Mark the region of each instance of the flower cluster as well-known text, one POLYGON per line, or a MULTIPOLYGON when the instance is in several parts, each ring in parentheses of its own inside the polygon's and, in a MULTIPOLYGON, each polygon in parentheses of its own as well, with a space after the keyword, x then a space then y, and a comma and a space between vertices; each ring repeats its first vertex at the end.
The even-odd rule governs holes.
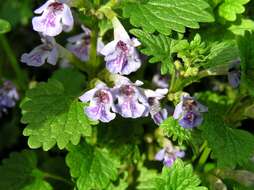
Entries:
MULTIPOLYGON (((105 84, 101 82, 96 85, 95 88, 84 93, 80 98, 81 101, 91 103, 85 108, 85 112, 92 120, 99 120, 103 122, 108 122, 112 120, 116 117, 116 112, 125 118, 134 118, 145 117, 150 114, 155 123, 159 125, 167 118, 168 114, 167 109, 161 107, 160 100, 169 92, 167 91, 169 78, 166 76, 155 75, 153 79, 153 84, 161 88, 154 91, 149 89, 144 89, 140 87, 143 83, 140 81, 132 82, 122 75, 128 75, 138 70, 141 66, 141 60, 136 49, 141 43, 135 38, 131 38, 116 16, 111 19, 114 31, 114 39, 105 46, 101 38, 98 38, 97 45, 97 52, 104 56, 106 69, 116 78, 114 87, 110 88, 105 84)), ((63 31, 69 31, 73 28, 74 20, 67 0, 48 0, 46 3, 34 11, 38 15, 32 19, 33 29, 40 33, 42 44, 36 47, 29 53, 23 54, 20 61, 28 65, 37 67, 43 65, 46 61, 52 65, 56 65, 58 58, 63 55, 63 47, 57 43, 54 38, 63 31)), ((202 112, 207 111, 207 108, 199 103, 188 95, 182 97, 181 101, 176 107, 173 117, 179 121, 179 124, 185 128, 192 128, 201 124, 202 120, 202 112)), ((88 61, 91 47, 91 31, 82 25, 83 32, 67 39, 67 43, 66 48, 78 58, 82 61, 88 61)), ((69 61, 63 60, 64 63, 69 61)))
POLYGON ((110 42, 101 49, 100 53, 105 56, 106 68, 112 75, 116 76, 114 88, 109 88, 103 83, 97 84, 95 88, 84 93, 80 98, 81 101, 86 102, 90 102, 90 105, 85 109, 85 113, 93 120, 99 120, 103 122, 108 122, 112 120, 116 117, 116 112, 125 118, 133 118, 146 117, 150 114, 155 123, 159 125, 162 121, 166 119, 168 114, 166 109, 161 108, 159 100, 163 98, 167 94, 168 90, 166 89, 159 89, 155 91, 139 87, 143 84, 140 80, 133 83, 127 78, 121 75, 127 75, 137 70, 141 65, 141 61, 137 52, 136 47, 141 44, 136 38, 131 39, 119 20, 115 16, 112 20, 114 31, 114 40, 110 42))
POLYGON ((202 122, 203 120, 202 113, 208 111, 208 108, 198 102, 192 97, 188 94, 186 93, 181 97, 181 101, 180 102, 176 107, 173 115, 174 119, 180 120, 179 121, 179 123, 182 127, 187 128, 193 128, 199 126, 202 122))
POLYGON ((16 104, 16 102, 19 98, 19 96, 17 92, 16 88, 12 82, 7 80, 5 81, 4 81, 2 86, 0 88, 0 118, 2 115, 2 113, 6 113, 8 108, 11 108, 15 106, 16 104))
POLYGON ((172 145, 172 143, 168 142, 166 146, 158 152, 155 156, 155 160, 162 161, 163 161, 164 165, 168 167, 171 167, 176 159, 179 158, 181 158, 185 156, 185 152, 184 151, 180 151, 180 149, 179 148, 172 145))
MULTIPOLYGON (((42 44, 36 47, 29 53, 24 53, 21 57, 21 62, 25 63, 29 66, 39 67, 43 65, 46 61, 52 65, 56 65, 56 64, 61 54, 61 58, 65 58, 65 52, 61 52, 63 48, 60 44, 56 43, 54 37, 58 35, 63 31, 68 32, 73 28, 74 23, 73 18, 70 7, 68 5, 66 0, 48 0, 47 2, 33 12, 42 15, 34 17, 32 21, 33 29, 39 33, 41 37, 42 44)), ((83 32, 77 35, 68 38, 66 48, 78 58, 82 61, 89 61, 91 31, 87 28, 82 25, 83 32)), ((99 37, 97 47, 99 51, 105 46, 99 37)), ((68 63, 68 60, 64 59, 62 61, 62 66, 64 67, 64 63, 68 63)))
POLYGON ((152 118, 156 124, 160 124, 163 120, 167 118, 167 112, 165 109, 161 109, 160 105, 159 100, 164 97, 167 92, 167 89, 159 89, 155 91, 149 90, 144 89, 140 87, 143 83, 141 81, 137 81, 133 83, 127 78, 122 76, 118 76, 113 88, 108 88, 105 83, 100 82, 92 89, 84 93, 79 99, 83 102, 90 102, 89 106, 85 108, 85 112, 88 117, 94 120, 99 120, 103 122, 109 122, 116 117, 116 113, 120 114, 123 118, 133 118, 146 117, 150 113, 152 118))

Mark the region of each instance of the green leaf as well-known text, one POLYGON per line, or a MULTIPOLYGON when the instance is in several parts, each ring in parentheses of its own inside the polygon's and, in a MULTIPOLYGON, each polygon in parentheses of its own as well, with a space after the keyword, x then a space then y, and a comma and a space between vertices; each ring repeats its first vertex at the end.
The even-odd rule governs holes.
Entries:
POLYGON ((68 147, 69 152, 66 158, 66 162, 70 170, 72 178, 78 178, 76 183, 79 190, 102 189, 108 186, 111 180, 116 180, 118 176, 117 168, 119 168, 119 162, 114 156, 110 155, 108 151, 104 149, 96 148, 86 143, 82 143, 81 145, 75 146, 72 145, 68 147))
POLYGON ((181 33, 185 32, 185 27, 194 28, 199 28, 199 22, 213 22, 214 20, 212 15, 207 11, 210 7, 208 3, 204 0, 153 0, 149 0, 143 4, 142 2, 128 3, 124 4, 123 11, 123 16, 131 19, 130 20, 131 24, 137 27, 141 27, 147 32, 152 33, 157 31, 163 34, 168 35, 171 33, 171 29, 181 33))
POLYGON ((231 128, 231 126, 224 121, 222 117, 226 113, 220 110, 226 110, 221 105, 213 103, 209 105, 209 112, 205 114, 204 121, 201 127, 203 137, 208 140, 208 146, 212 149, 213 157, 217 159, 218 167, 229 167, 234 168, 237 164, 241 165, 248 161, 251 156, 253 155, 254 151, 253 149, 254 145, 254 136, 251 134, 243 130, 231 128))
POLYGON ((252 33, 246 32, 244 36, 245 37, 240 37, 238 41, 238 46, 240 50, 241 68, 241 86, 247 90, 253 97, 254 95, 254 63, 253 65, 254 61, 254 34, 252 33))
MULTIPOLYGON (((60 79, 61 77, 57 74, 52 78, 57 78, 62 81, 62 83, 54 79, 50 79, 47 83, 40 83, 34 88, 27 91, 26 95, 26 99, 22 102, 21 107, 23 115, 22 122, 28 124, 22 133, 26 136, 29 136, 28 145, 32 148, 38 148, 42 146, 44 150, 48 150, 53 147, 56 143, 60 149, 65 148, 68 143, 78 144, 80 140, 81 136, 91 136, 91 125, 92 123, 84 113, 84 104, 78 101, 78 96, 76 96, 77 91, 81 92, 80 86, 80 82, 76 82, 77 78, 81 78, 79 73, 75 72, 73 74, 65 79, 60 79), (75 79, 72 83, 68 82, 72 75, 75 79)), ((70 74, 70 72, 62 71, 63 73, 70 74)))
POLYGON ((245 10, 244 5, 250 1, 251 0, 224 0, 224 1, 219 7, 219 15, 229 21, 235 21, 237 17, 237 14, 240 14, 244 12, 245 10))
POLYGON ((209 43, 210 48, 210 52, 208 56, 207 57, 207 62, 201 65, 205 68, 210 68, 229 64, 233 61, 239 59, 239 51, 237 45, 235 41, 224 41, 220 42, 214 42, 210 44, 209 43))
POLYGON ((11 26, 9 22, 5 20, 1 19, 0 20, 0 34, 3 34, 9 32, 11 30, 11 26))
POLYGON ((163 129, 163 132, 166 136, 171 137, 172 137, 172 140, 175 141, 177 140, 179 144, 182 144, 183 141, 188 141, 190 139, 191 135, 191 134, 190 130, 184 128, 179 125, 177 120, 175 120, 172 116, 168 118, 159 126, 163 129))
POLYGON ((228 29, 230 31, 236 35, 240 35, 243 36, 245 32, 246 31, 250 31, 248 32, 254 31, 254 21, 250 19, 241 19, 241 22, 238 24, 239 23, 231 25, 228 29))
POLYGON ((141 42, 144 47, 141 51, 144 54, 153 57, 148 61, 151 63, 155 63, 160 62, 162 63, 162 67, 166 67, 162 73, 162 74, 166 74, 168 72, 172 71, 173 67, 173 63, 171 57, 171 44, 172 40, 168 37, 164 35, 160 34, 156 36, 148 33, 144 31, 136 29, 129 31, 136 36, 141 42))
POLYGON ((23 151, 19 153, 12 153, 8 159, 3 160, 2 164, 0 167, 0 189, 7 190, 51 190, 53 189, 50 184, 43 179, 45 175, 41 171, 37 169, 37 160, 36 156, 33 152, 29 151, 23 151))
POLYGON ((201 182, 201 181, 198 176, 194 174, 192 166, 190 164, 186 165, 180 160, 176 160, 174 164, 171 168, 164 167, 161 174, 157 176, 153 171, 150 174, 148 169, 147 171, 144 170, 139 179, 140 185, 139 183, 138 189, 143 190, 158 190, 156 189, 164 190, 207 190, 207 188, 203 186, 199 186, 201 182))

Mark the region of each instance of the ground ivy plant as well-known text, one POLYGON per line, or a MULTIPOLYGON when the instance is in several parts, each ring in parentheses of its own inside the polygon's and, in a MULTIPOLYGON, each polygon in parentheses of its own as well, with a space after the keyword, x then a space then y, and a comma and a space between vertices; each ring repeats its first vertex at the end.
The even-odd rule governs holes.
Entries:
POLYGON ((254 21, 253 2, 249 0, 36 0, 13 1, 1 2, 0 9, 0 158, 0 190, 129 190, 133 189, 148 190, 254 190, 254 21))

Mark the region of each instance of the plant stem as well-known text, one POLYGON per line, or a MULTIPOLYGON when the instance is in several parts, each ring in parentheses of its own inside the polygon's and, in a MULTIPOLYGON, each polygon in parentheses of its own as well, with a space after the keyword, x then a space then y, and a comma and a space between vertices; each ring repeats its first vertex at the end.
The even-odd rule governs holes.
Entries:
POLYGON ((211 149, 209 147, 205 147, 205 148, 198 162, 198 168, 202 168, 200 167, 203 166, 206 162, 211 152, 211 149))
POLYGON ((15 73, 17 78, 18 85, 23 89, 25 89, 27 85, 27 81, 28 81, 26 77, 20 67, 18 63, 15 55, 11 48, 7 39, 4 35, 0 35, 0 43, 7 56, 9 60, 9 62, 15 73))
POLYGON ((176 81, 176 70, 175 68, 173 72, 172 72, 170 86, 169 92, 171 93, 174 92, 174 89, 176 81))
POLYGON ((47 178, 53 179, 59 181, 63 182, 71 186, 75 185, 73 183, 73 182, 70 181, 60 176, 59 176, 45 172, 44 173, 44 177, 47 178))
POLYGON ((97 71, 100 65, 100 60, 98 59, 97 52, 97 42, 98 32, 98 28, 96 27, 91 33, 91 47, 90 49, 89 60, 88 64, 90 69, 90 73, 89 77, 91 78, 91 77, 93 78, 97 73, 97 71))
POLYGON ((90 71, 89 67, 86 65, 87 64, 81 61, 72 53, 68 50, 62 46, 58 44, 58 46, 60 53, 60 57, 63 58, 67 59, 69 62, 71 64, 80 70, 88 73, 89 75, 90 71))

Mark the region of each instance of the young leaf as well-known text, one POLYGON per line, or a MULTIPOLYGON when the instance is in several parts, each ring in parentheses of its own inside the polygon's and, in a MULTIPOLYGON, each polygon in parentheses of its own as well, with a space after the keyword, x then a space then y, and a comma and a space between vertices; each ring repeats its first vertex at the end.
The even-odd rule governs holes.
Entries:
POLYGON ((185 27, 194 28, 199 28, 198 22, 213 22, 214 20, 213 16, 206 10, 210 8, 208 3, 204 0, 151 0, 146 1, 148 2, 143 2, 128 3, 124 4, 123 9, 123 16, 129 18, 132 25, 137 27, 141 27, 147 32, 152 33, 157 31, 163 34, 168 35, 171 33, 171 29, 181 33, 185 32, 185 27))
POLYGON ((164 121, 160 126, 163 130, 164 134, 169 137, 173 137, 171 138, 175 141, 178 140, 179 144, 182 144, 183 141, 188 141, 190 139, 191 135, 190 130, 188 130, 184 128, 179 125, 177 120, 176 120, 172 117, 170 117, 164 121))
POLYGON ((248 32, 254 31, 254 21, 250 19, 241 19, 241 22, 238 24, 233 24, 227 29, 236 35, 240 35, 243 36, 245 32, 246 31, 250 31, 248 32))
POLYGON ((36 156, 33 152, 29 151, 23 151, 19 153, 12 153, 8 159, 5 159, 0 167, 0 189, 7 190, 41 190, 53 190, 53 189, 50 184, 43 179, 44 178, 44 174, 38 169, 37 168, 37 160, 36 156))
POLYGON ((161 74, 166 74, 166 72, 170 72, 173 68, 173 63, 171 59, 171 44, 172 40, 168 37, 164 35, 160 34, 156 36, 157 35, 153 35, 141 30, 135 29, 131 30, 132 35, 133 33, 139 39, 144 47, 141 51, 144 54, 153 57, 148 61, 151 63, 161 62, 164 67, 166 66, 167 70, 161 74))
POLYGON ((235 21, 238 13, 239 14, 244 13, 245 9, 243 5, 244 5, 250 1, 251 0, 224 0, 224 2, 220 5, 219 10, 219 15, 226 19, 226 20, 231 21, 235 21))
POLYGON ((119 161, 114 157, 111 156, 107 150, 96 148, 86 143, 82 143, 81 145, 75 146, 72 145, 68 147, 69 152, 66 158, 66 162, 71 171, 71 175, 73 178, 77 178, 77 187, 79 190, 102 189, 108 186, 111 180, 116 180, 118 173, 117 169, 119 166, 119 161))
POLYGON ((224 122, 223 117, 223 107, 218 104, 209 105, 209 112, 205 114, 204 121, 201 127, 203 137, 208 140, 208 145, 212 150, 213 156, 217 159, 219 167, 229 167, 233 168, 238 164, 242 164, 249 160, 252 154, 253 156, 254 139, 253 135, 243 130, 231 128, 232 127, 224 122))
POLYGON ((180 160, 176 160, 174 164, 171 168, 164 167, 162 171, 162 174, 158 175, 157 176, 154 172, 150 174, 148 173, 150 172, 143 173, 139 179, 140 185, 139 183, 138 189, 143 190, 158 190, 156 189, 165 190, 207 190, 207 188, 203 186, 199 186, 201 182, 201 181, 198 176, 194 174, 192 166, 190 164, 186 165, 180 160))
POLYGON ((11 30, 11 26, 9 22, 5 20, 1 19, 0 20, 0 34, 3 34, 9 32, 11 30))
MULTIPOLYGON (((21 106, 23 113, 22 122, 28 124, 22 133, 26 136, 29 136, 28 145, 32 148, 38 148, 42 146, 44 150, 48 150, 53 147, 56 143, 60 149, 65 148, 68 143, 78 144, 80 140, 81 136, 90 136, 91 132, 91 123, 84 113, 84 104, 78 101, 77 91, 81 92, 80 85, 77 81, 71 84, 67 81, 62 81, 62 83, 54 79, 51 79, 46 83, 39 84, 34 88, 27 91, 26 98, 22 103, 21 106)), ((77 80, 81 75, 75 71, 71 76, 77 80)), ((54 77, 62 80, 57 74, 54 77)), ((67 71, 63 71, 64 74, 67 71)), ((67 74, 71 74, 68 71, 67 74)), ((68 76, 67 78, 64 80, 68 80, 68 76)))

